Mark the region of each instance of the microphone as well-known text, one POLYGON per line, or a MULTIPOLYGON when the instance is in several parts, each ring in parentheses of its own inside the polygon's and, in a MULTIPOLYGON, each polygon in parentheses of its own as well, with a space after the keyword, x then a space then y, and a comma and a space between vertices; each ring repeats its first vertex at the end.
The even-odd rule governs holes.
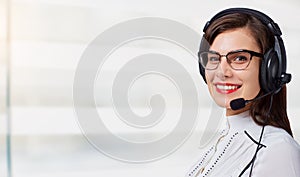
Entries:
POLYGON ((230 102, 230 106, 232 110, 237 110, 241 109, 245 107, 247 103, 250 103, 248 102, 252 100, 246 100, 243 98, 237 98, 239 99, 235 99, 230 102))
MULTIPOLYGON (((246 100, 243 98, 239 98, 235 99, 230 102, 230 106, 232 110, 238 110, 243 108, 249 103, 255 101, 271 94, 275 92, 274 91, 270 91, 272 92, 269 92, 263 95, 256 98, 250 99, 251 100, 246 100)), ((276 89, 275 93, 279 91, 281 88, 277 90, 276 89)))
POLYGON ((262 98, 271 94, 277 94, 281 89, 283 85, 289 83, 291 80, 291 74, 287 73, 285 73, 281 75, 279 80, 278 81, 278 88, 263 95, 256 98, 250 99, 251 100, 246 100, 243 98, 239 98, 235 99, 230 102, 230 106, 232 110, 238 110, 243 108, 250 102, 252 102, 262 98))

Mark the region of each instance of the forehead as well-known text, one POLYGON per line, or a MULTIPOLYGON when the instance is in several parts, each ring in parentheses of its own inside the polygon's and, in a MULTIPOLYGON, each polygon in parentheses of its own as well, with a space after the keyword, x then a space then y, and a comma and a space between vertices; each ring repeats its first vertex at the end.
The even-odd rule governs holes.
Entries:
POLYGON ((260 49, 254 37, 251 33, 249 29, 245 28, 236 28, 238 29, 229 30, 219 34, 214 40, 209 50, 213 50, 224 54, 234 50, 243 49, 251 50, 253 51, 260 52, 260 49))

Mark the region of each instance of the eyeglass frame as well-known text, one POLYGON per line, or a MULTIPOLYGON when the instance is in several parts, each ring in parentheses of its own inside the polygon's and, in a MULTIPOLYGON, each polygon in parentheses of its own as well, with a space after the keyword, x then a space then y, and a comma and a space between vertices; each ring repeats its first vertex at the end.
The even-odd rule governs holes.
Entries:
POLYGON ((225 57, 227 62, 232 69, 237 70, 245 70, 249 65, 254 55, 255 56, 260 58, 264 58, 264 55, 261 53, 256 52, 251 50, 243 49, 239 49, 237 50, 231 51, 224 55, 222 55, 218 52, 214 51, 206 51, 198 52, 199 61, 203 68, 207 70, 213 70, 217 69, 219 65, 221 62, 221 58, 224 57, 225 57), (246 52, 250 54, 250 58, 248 63, 246 67, 242 69, 236 69, 232 67, 231 63, 232 63, 230 59, 228 59, 228 55, 235 53, 239 53, 237 52, 246 52), (201 58, 201 54, 204 54, 202 53, 206 53, 217 54, 219 57, 219 61, 215 68, 211 69, 207 69, 202 63, 201 60, 202 62, 201 58))

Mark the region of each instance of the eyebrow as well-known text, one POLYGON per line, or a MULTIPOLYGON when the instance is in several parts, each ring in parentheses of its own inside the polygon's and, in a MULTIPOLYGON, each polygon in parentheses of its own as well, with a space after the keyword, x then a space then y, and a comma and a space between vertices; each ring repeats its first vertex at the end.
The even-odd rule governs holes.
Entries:
MULTIPOLYGON (((232 50, 228 52, 225 54, 223 55, 227 55, 228 53, 241 51, 245 50, 243 51, 249 51, 254 52, 258 54, 259 54, 263 55, 259 52, 253 51, 248 49, 242 48, 238 49, 232 50)), ((222 55, 221 53, 214 50, 209 50, 208 52, 216 53, 222 55)))

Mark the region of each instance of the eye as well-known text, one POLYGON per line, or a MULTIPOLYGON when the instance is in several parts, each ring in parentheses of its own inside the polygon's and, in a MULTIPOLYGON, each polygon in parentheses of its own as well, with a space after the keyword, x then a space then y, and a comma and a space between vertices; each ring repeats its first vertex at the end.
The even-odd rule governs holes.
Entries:
POLYGON ((248 60, 247 56, 240 55, 236 56, 233 60, 233 62, 237 63, 241 63, 249 61, 248 60))
POLYGON ((218 62, 219 60, 217 56, 210 56, 209 58, 209 62, 218 62))
POLYGON ((216 68, 218 65, 220 61, 220 56, 217 54, 213 52, 204 52, 200 53, 199 57, 200 61, 199 61, 204 68, 210 70, 216 69, 216 68))
POLYGON ((220 60, 218 55, 214 54, 208 54, 208 62, 212 64, 215 63, 219 63, 219 59, 220 60))
POLYGON ((241 64, 246 63, 250 60, 250 56, 251 57, 249 53, 245 52, 236 52, 238 53, 233 53, 228 56, 229 60, 230 58, 231 63, 237 64, 241 64))

